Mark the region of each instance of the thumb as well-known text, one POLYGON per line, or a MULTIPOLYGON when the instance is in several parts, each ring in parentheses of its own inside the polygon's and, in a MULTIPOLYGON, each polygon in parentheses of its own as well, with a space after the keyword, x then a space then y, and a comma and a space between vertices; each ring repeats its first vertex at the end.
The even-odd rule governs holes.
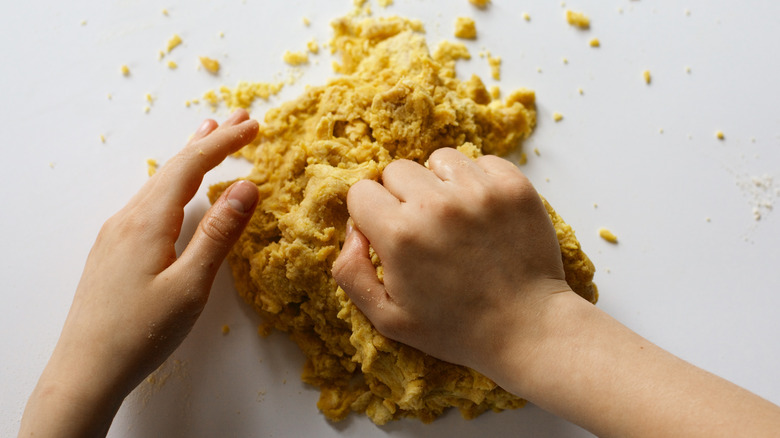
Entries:
POLYGON ((259 193, 256 185, 248 181, 242 180, 231 185, 220 197, 205 214, 188 245, 178 260, 171 267, 182 271, 184 277, 198 277, 198 282, 208 280, 207 288, 210 288, 217 271, 222 262, 243 231, 252 216, 258 201, 259 193))
POLYGON ((359 230, 354 228, 352 219, 348 220, 347 227, 347 235, 340 253, 333 265, 332 272, 334 279, 350 298, 355 305, 361 310, 381 333, 391 337, 392 326, 399 310, 388 294, 382 282, 378 279, 375 267, 370 259, 369 250, 369 241, 359 230))

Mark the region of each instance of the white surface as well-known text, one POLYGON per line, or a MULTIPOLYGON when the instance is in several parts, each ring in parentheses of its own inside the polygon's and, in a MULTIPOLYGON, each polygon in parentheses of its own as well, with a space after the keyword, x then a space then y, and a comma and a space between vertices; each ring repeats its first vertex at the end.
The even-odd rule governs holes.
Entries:
MULTIPOLYGON (((429 45, 450 37, 455 15, 475 17, 480 38, 471 44, 473 60, 458 64, 462 78, 476 71, 492 86, 486 61, 476 55, 484 48, 503 58, 501 87, 506 91, 522 86, 537 90, 539 127, 525 146, 530 161, 523 169, 574 229, 597 267, 602 308, 644 336, 684 358, 780 404, 780 381, 777 377, 780 294, 777 249, 780 245, 780 212, 763 209, 761 221, 754 220, 753 209, 760 201, 777 202, 780 183, 780 127, 776 17, 780 14, 780 2, 756 0, 742 2, 567 1, 567 7, 587 12, 593 21, 589 32, 567 26, 560 3, 498 0, 484 12, 471 7, 466 0, 397 0, 386 12, 373 3, 375 14, 395 13, 425 20, 429 45), (616 247, 598 239, 596 229, 609 226, 621 239, 616 247), (755 187, 752 177, 773 176, 772 187, 755 187), (640 72, 652 71, 652 85, 645 85, 640 72), (592 36, 601 39, 600 49, 587 46, 592 36), (554 110, 565 116, 559 124, 551 120, 554 110), (716 129, 725 132, 725 141, 715 140, 716 129)), ((2 354, 0 436, 14 436, 26 400, 55 343, 90 246, 102 222, 125 203, 146 179, 146 158, 170 158, 210 110, 185 107, 183 102, 221 84, 234 85, 239 79, 270 80, 288 76, 280 55, 286 50, 302 50, 313 36, 323 43, 330 37, 329 21, 351 10, 351 1, 171 1, 164 4, 150 1, 5 2, 0 20, 4 141, 0 163, 2 214, 0 350, 2 354), (180 68, 170 71, 156 54, 176 32, 185 42, 164 59, 175 59, 180 68), (196 69, 199 54, 219 58, 224 68, 217 78, 196 69), (143 113, 146 92, 156 97, 148 114, 143 113), (122 63, 131 67, 129 78, 118 73, 122 63)), ((111 429, 111 436, 494 436, 504 432, 519 436, 589 436, 586 432, 535 407, 463 421, 455 411, 429 426, 410 419, 378 427, 358 415, 332 425, 316 410, 317 391, 300 383, 301 354, 283 334, 264 339, 255 335, 259 319, 237 298, 228 269, 222 268, 207 308, 193 332, 172 358, 181 362, 164 384, 143 386, 128 398, 111 429), (232 327, 228 337, 219 332, 225 323, 232 327)), ((254 111, 255 116, 331 76, 329 54, 320 54, 295 85, 254 111)), ((244 175, 246 164, 232 160, 207 177, 207 183, 244 175)), ((187 224, 190 231, 208 204, 202 191, 190 207, 187 224)))

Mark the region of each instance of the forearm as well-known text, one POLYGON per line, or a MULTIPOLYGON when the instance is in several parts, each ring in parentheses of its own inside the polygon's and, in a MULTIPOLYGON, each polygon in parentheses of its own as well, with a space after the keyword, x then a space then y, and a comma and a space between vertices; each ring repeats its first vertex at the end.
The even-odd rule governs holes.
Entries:
POLYGON ((511 351, 520 367, 515 374, 507 373, 501 384, 543 408, 579 424, 600 436, 770 436, 780 429, 780 408, 741 388, 675 357, 636 334, 603 312, 573 294, 552 296, 554 313, 546 316, 538 334, 546 339, 532 353, 532 357, 523 359, 529 352, 511 351))

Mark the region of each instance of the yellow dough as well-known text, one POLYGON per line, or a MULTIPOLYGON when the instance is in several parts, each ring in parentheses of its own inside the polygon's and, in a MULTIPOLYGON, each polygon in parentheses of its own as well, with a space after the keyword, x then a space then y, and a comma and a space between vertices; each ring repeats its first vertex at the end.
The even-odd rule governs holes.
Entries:
MULTIPOLYGON (((457 407, 467 419, 487 411, 517 408, 526 403, 471 369, 446 363, 380 335, 335 283, 330 270, 344 240, 347 217, 346 195, 350 185, 363 178, 378 179, 384 167, 394 159, 407 158, 423 164, 434 149, 454 146, 474 159, 483 153, 503 155, 517 148, 531 132, 536 120, 534 92, 523 89, 509 93, 503 101, 493 99, 477 75, 463 81, 456 78, 454 61, 470 57, 464 45, 445 41, 430 55, 420 22, 397 17, 356 20, 345 18, 335 21, 331 46, 343 59, 335 68, 341 74, 323 86, 309 87, 303 95, 267 112, 256 140, 239 152, 255 165, 247 179, 257 184, 262 199, 250 223, 228 258, 239 294, 263 317, 262 333, 273 329, 288 332, 308 358, 301 379, 321 389, 318 407, 331 420, 341 420, 352 411, 367 414, 377 425, 408 415, 429 423, 449 407, 457 407)), ((595 303, 598 294, 592 280, 594 268, 577 241, 572 230, 545 202, 560 242, 568 282, 577 293, 595 303)), ((209 195, 213 202, 231 182, 212 186, 209 195)), ((382 263, 375 259, 380 277, 382 263)))

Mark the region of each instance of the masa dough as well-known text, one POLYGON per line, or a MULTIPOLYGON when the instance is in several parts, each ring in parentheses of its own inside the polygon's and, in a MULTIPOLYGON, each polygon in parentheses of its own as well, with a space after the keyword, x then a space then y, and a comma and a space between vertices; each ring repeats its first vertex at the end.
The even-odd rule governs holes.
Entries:
MULTIPOLYGON (((288 332, 308 358, 301 379, 322 390, 318 406, 328 419, 341 420, 352 411, 364 413, 379 425, 406 415, 430 422, 449 407, 457 407, 465 417, 472 418, 487 410, 501 410, 521 407, 525 402, 473 370, 441 361, 379 334, 333 280, 330 270, 344 240, 347 217, 346 196, 350 185, 363 178, 378 179, 384 167, 394 159, 407 158, 423 164, 434 149, 454 146, 473 158, 483 154, 503 155, 515 149, 532 131, 536 117, 534 92, 522 89, 511 93, 502 101, 493 99, 477 75, 463 81, 456 78, 455 60, 471 57, 464 45, 445 41, 430 55, 419 22, 397 17, 357 20, 346 18, 335 21, 332 48, 341 55, 342 63, 335 66, 340 75, 323 86, 310 87, 303 95, 267 112, 257 139, 240 152, 255 165, 247 179, 257 184, 262 199, 250 223, 228 258, 240 295, 264 317, 263 331, 274 329, 288 332)), ((567 280, 577 293, 595 303, 594 267, 580 248, 572 229, 545 203, 561 244, 567 280)), ((213 202, 231 182, 212 186, 209 195, 213 202)))

